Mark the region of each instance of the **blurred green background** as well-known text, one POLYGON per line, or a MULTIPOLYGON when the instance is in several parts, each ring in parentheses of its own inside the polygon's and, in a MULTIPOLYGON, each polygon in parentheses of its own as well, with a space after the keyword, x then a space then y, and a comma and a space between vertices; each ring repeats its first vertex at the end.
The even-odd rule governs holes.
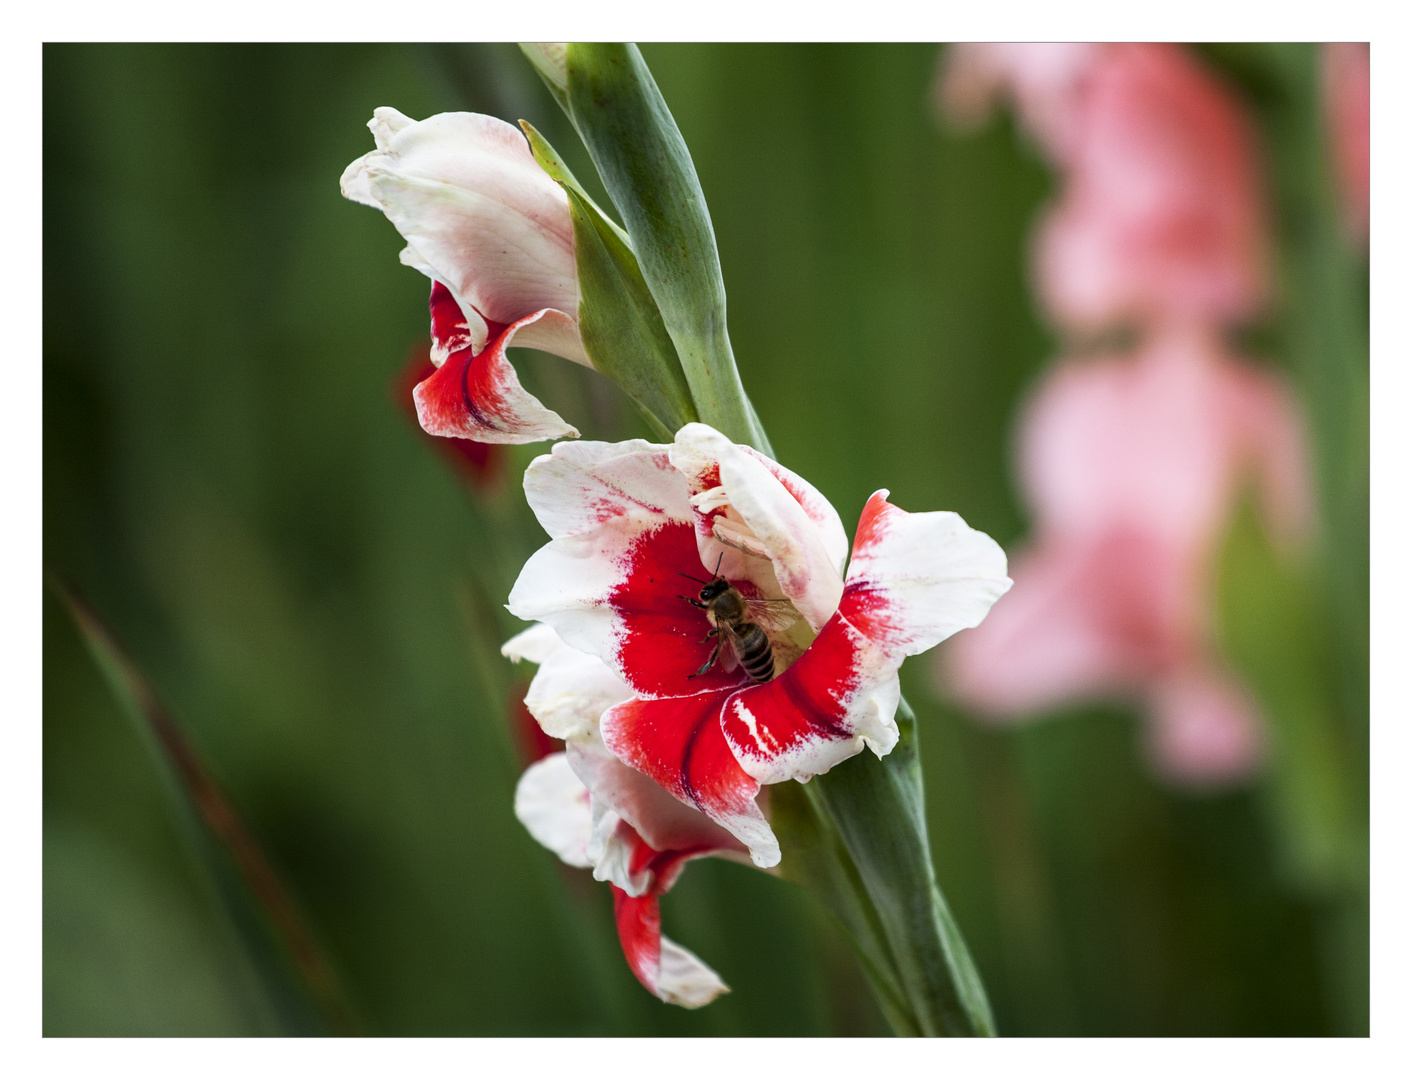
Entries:
MULTIPOLYGON (((503 706, 527 674, 499 659, 498 644, 519 626, 500 607, 522 560, 544 540, 518 491, 518 471, 541 447, 519 448, 498 491, 472 493, 394 404, 388 387, 427 331, 425 279, 397 263, 401 240, 382 216, 339 197, 341 169, 373 146, 364 124, 379 104, 419 117, 454 108, 532 120, 584 178, 592 169, 560 113, 513 46, 45 46, 44 51, 44 542, 46 566, 89 598, 159 691, 280 873, 342 984, 360 1031, 381 1035, 604 1034, 869 1035, 887 1032, 843 938, 807 894, 745 866, 695 862, 663 904, 665 930, 717 968, 734 992, 697 1013, 661 1005, 636 984, 617 950, 608 888, 561 866, 515 822, 510 798, 522 764, 503 706)), ((1259 110, 1281 225, 1281 310, 1251 334, 1252 349, 1293 373, 1314 414, 1329 539, 1309 566, 1282 567, 1246 518, 1228 541, 1221 588, 1229 650, 1271 711, 1277 752, 1270 776, 1232 793, 1193 796, 1159 787, 1143 764, 1135 715, 1087 708, 1023 730, 980 729, 937 697, 924 660, 903 670, 904 688, 919 713, 932 839, 941 882, 979 963, 1003 1034, 1357 1034, 1367 1026, 1366 259, 1340 253, 1322 162, 1312 48, 1228 46, 1204 50, 1259 110)), ((942 131, 929 102, 937 45, 643 46, 695 159, 717 229, 741 374, 783 462, 818 484, 850 527, 870 492, 886 485, 907 509, 949 508, 1008 546, 1027 530, 1011 479, 1011 413, 1056 349, 1027 291, 1026 236, 1054 181, 1006 117, 964 139, 942 131)), ((188 848, 157 768, 94 665, 63 605, 48 595, 44 620, 44 1029, 46 1034, 254 1034, 319 1030, 317 1022, 280 1007, 188 848)), ((608 382, 555 358, 521 354, 525 383, 591 438, 637 435, 638 420, 608 382)))

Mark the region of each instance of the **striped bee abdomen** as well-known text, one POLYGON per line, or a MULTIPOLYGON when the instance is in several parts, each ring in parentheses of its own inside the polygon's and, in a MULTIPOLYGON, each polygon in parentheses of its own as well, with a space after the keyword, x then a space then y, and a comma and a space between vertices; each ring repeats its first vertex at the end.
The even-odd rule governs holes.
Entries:
POLYGON ((742 666, 754 682, 761 683, 769 681, 774 675, 774 662, 772 646, 763 629, 752 621, 739 624, 739 631, 735 643, 738 647, 738 658, 742 666))

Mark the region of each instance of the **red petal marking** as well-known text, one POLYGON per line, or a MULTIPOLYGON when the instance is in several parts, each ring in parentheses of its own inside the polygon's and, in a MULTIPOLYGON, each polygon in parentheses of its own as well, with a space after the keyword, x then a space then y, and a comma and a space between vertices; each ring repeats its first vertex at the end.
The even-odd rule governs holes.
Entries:
POLYGON ((638 897, 630 896, 616 885, 612 885, 616 922, 621 946, 630 968, 642 984, 652 993, 657 994, 660 974, 661 935, 659 897, 671 888, 687 861, 719 849, 706 846, 682 850, 658 851, 652 848, 625 822, 619 822, 618 830, 632 845, 629 870, 634 877, 645 869, 651 873, 652 879, 645 893, 638 897))
MULTIPOLYGON (((889 649, 904 635, 890 604, 887 593, 865 576, 855 574, 846 581, 838 612, 867 639, 884 649, 889 649)), ((854 558, 869 551, 883 540, 893 520, 906 517, 907 513, 886 500, 882 492, 873 495, 863 509, 855 535, 852 549, 854 558)))
POLYGON ((605 600, 620 615, 623 631, 618 646, 618 665, 625 679, 637 692, 658 697, 677 697, 745 685, 750 681, 738 667, 729 674, 719 662, 699 678, 693 676, 711 655, 715 639, 705 640, 712 627, 705 612, 680 596, 696 596, 707 573, 702 567, 692 524, 670 522, 640 536, 621 558, 622 581, 605 600), (680 575, 689 574, 695 582, 680 575))
POLYGON ((659 901, 657 894, 651 893, 638 897, 631 897, 616 885, 612 885, 616 925, 621 946, 630 969, 646 989, 657 996, 661 962, 661 933, 659 901))
POLYGON ((509 326, 487 322, 490 336, 483 351, 473 357, 469 347, 453 353, 437 371, 415 388, 414 394, 422 427, 433 435, 474 439, 520 433, 529 426, 521 414, 520 407, 533 401, 520 386, 517 376, 504 355, 508 340, 519 327, 539 318, 541 313, 537 312, 509 326))
POLYGON ((743 770, 725 739, 720 720, 722 707, 731 694, 731 690, 675 698, 635 699, 609 709, 599 723, 606 747, 622 761, 648 776, 678 799, 694 806, 728 828, 730 820, 743 817, 760 818, 754 800, 761 786, 743 770))
POLYGON ((431 435, 422 430, 418 422, 413 394, 415 386, 433 376, 437 369, 430 359, 425 344, 410 350, 407 362, 392 383, 393 398, 399 409, 410 418, 420 434, 466 482, 476 490, 485 491, 495 489, 504 480, 508 459, 507 452, 501 445, 464 439, 448 439, 431 435))
POLYGON ((767 762, 800 750, 812 743, 849 741, 855 734, 847 722, 849 708, 863 681, 862 661, 868 644, 846 620, 835 614, 794 664, 768 683, 750 687, 730 697, 722 712, 722 732, 739 759, 767 762))
POLYGON ((443 362, 456 352, 474 347, 469 324, 462 310, 448 289, 438 281, 433 281, 429 301, 431 319, 432 359, 443 362))

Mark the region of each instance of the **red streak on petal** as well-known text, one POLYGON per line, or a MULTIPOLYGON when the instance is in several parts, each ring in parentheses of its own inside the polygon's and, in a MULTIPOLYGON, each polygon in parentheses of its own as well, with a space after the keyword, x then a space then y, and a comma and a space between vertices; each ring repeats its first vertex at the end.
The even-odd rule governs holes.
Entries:
POLYGON ((648 776, 680 800, 692 804, 717 821, 755 812, 754 801, 760 785, 744 772, 723 735, 720 710, 732 693, 728 690, 677 698, 635 699, 610 709, 601 720, 602 735, 609 750, 623 761, 648 776))
POLYGON ((656 995, 660 973, 661 947, 661 930, 659 901, 657 895, 650 893, 640 897, 632 897, 614 884, 612 888, 616 924, 621 946, 629 966, 642 985, 656 995))
POLYGON ((431 320, 432 356, 443 361, 452 354, 473 346, 470 330, 463 312, 448 289, 441 282, 433 281, 429 302, 431 320))
POLYGON ((469 348, 453 353, 437 371, 417 386, 414 393, 423 427, 433 435, 473 439, 522 430, 523 423, 514 399, 522 394, 515 374, 505 355, 507 338, 518 324, 508 325, 487 322, 490 334, 483 352, 473 356, 469 348))
POLYGON ((836 613, 801 657, 771 682, 751 687, 731 697, 723 710, 722 731, 737 753, 767 761, 812 742, 849 740, 854 734, 846 724, 849 702, 860 684, 859 657, 866 644, 857 631, 836 613))
POLYGON ((680 596, 694 596, 702 586, 680 575, 687 574, 699 581, 707 576, 700 559, 692 525, 685 523, 669 523, 640 536, 623 557, 624 571, 622 581, 607 598, 607 603, 619 614, 624 630, 618 646, 618 662, 626 680, 639 693, 662 697, 690 695, 723 688, 737 688, 749 682, 739 668, 728 674, 719 662, 701 677, 693 677, 710 656, 716 639, 705 640, 712 627, 705 612, 680 596))

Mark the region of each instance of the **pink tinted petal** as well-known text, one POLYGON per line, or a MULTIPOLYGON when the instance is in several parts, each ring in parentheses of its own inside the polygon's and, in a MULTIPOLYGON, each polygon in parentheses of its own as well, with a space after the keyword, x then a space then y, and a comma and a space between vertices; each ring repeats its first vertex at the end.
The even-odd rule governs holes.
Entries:
POLYGON ((1021 121, 1051 157, 1061 162, 1074 143, 1084 79, 1105 46, 1088 43, 1026 43, 978 42, 953 44, 947 49, 945 69, 937 90, 938 102, 950 120, 966 128, 982 123, 999 98, 1008 97, 1013 101, 1021 121))
POLYGON ((908 513, 887 501, 885 489, 874 494, 864 508, 855 537, 840 614, 899 665, 904 657, 925 651, 960 630, 977 626, 1010 586, 1004 552, 992 538, 967 526, 960 516, 951 512, 908 513))
POLYGON ((677 698, 639 699, 614 707, 603 716, 600 726, 605 745, 615 756, 656 782, 679 800, 696 807, 747 847, 756 866, 775 866, 781 857, 777 840, 755 801, 761 785, 743 770, 726 741, 721 724, 721 709, 729 693, 717 692, 677 698))
POLYGON ((692 953, 661 935, 659 903, 657 896, 632 897, 614 885, 613 890, 616 922, 621 945, 630 968, 645 988, 663 1001, 688 1008, 702 1007, 728 989, 717 974, 692 953))
POLYGON ((1058 322, 1083 327, 1097 327, 1122 318, 1224 320, 1250 315, 1263 298, 1265 286, 1265 230, 1253 128, 1238 99, 1183 47, 1171 45, 1123 45, 1106 48, 1087 77, 1073 152, 1066 157, 1067 183, 1049 224, 1038 236, 1039 289, 1058 322))
POLYGON ((493 335, 480 355, 473 356, 468 348, 452 355, 435 373, 415 388, 414 395, 419 419, 424 430, 433 435, 473 439, 482 442, 515 444, 578 436, 578 432, 522 388, 513 367, 508 363, 504 352, 521 330, 532 326, 552 314, 542 310, 506 327, 493 326, 493 335))
POLYGON ((841 522, 824 497, 799 477, 736 444, 705 424, 688 424, 678 432, 670 454, 673 465, 686 477, 694 496, 720 488, 719 497, 704 505, 698 530, 701 563, 712 569, 720 561, 721 573, 732 580, 749 579, 767 596, 775 583, 816 631, 825 624, 837 606, 842 589, 841 571, 844 537, 841 522), (723 516, 739 522, 769 561, 774 575, 763 578, 756 569, 760 561, 721 541, 711 534, 715 518, 723 516))
POLYGON ((1325 119, 1329 134, 1346 236, 1355 243, 1367 243, 1370 217, 1370 48, 1368 43, 1342 42, 1322 45, 1322 73, 1325 119))
POLYGON ((963 701, 985 715, 1000 716, 1031 714, 1091 696, 1122 696, 1134 692, 1145 679, 1186 653, 1192 632, 1189 578, 1169 551, 1134 533, 1116 532, 1097 541, 1065 545, 1055 541, 1045 542, 1013 562, 1015 589, 978 628, 957 638, 943 656, 943 682, 963 701))
MULTIPOLYGON (((348 166, 341 183, 345 196, 381 208, 409 244, 402 260, 445 285, 468 316, 473 310, 488 321, 509 324, 545 307, 576 316, 579 298, 567 195, 537 166, 520 131, 496 118, 470 113, 443 113, 417 123, 392 110, 378 109, 371 125, 379 148, 348 166)), ((576 333, 556 339, 568 358, 587 363, 576 333)), ((473 318, 470 327, 476 347, 482 345, 473 318)))
POLYGON ((614 530, 627 534, 653 529, 665 522, 693 522, 685 481, 671 467, 666 448, 637 439, 620 443, 588 442, 555 445, 549 454, 536 458, 525 474, 526 497, 540 524, 553 539, 601 530, 614 530))
POLYGON ((514 801, 514 813, 535 840, 558 855, 568 866, 589 867, 588 849, 591 832, 590 796, 588 790, 575 774, 563 753, 548 756, 528 767, 517 784, 514 801))
POLYGON ((1210 787, 1237 783, 1253 775, 1264 760, 1265 743, 1262 720, 1248 692, 1230 677, 1198 664, 1162 680, 1153 689, 1150 699, 1151 720, 1148 730, 1148 751, 1158 770, 1174 782, 1196 787, 1210 787))

